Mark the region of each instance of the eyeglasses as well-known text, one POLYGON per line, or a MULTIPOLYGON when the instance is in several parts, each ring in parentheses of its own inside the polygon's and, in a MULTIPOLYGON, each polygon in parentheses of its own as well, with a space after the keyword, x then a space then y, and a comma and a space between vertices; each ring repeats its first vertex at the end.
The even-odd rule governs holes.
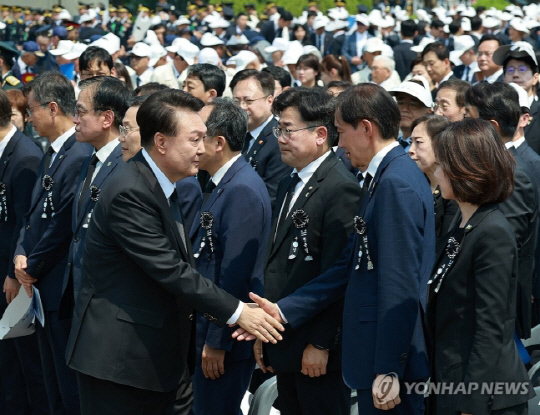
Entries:
POLYGON ((272 128, 274 136, 279 139, 281 135, 282 136, 287 140, 291 139, 291 134, 298 131, 315 128, 319 127, 322 125, 318 125, 314 126, 310 126, 293 130, 287 129, 289 128, 284 128, 274 127, 272 128))
POLYGON ((506 70, 507 73, 514 74, 516 71, 520 73, 526 73, 530 68, 526 65, 520 65, 516 67, 511 66, 507 67, 506 70))
POLYGON ((35 108, 42 107, 44 107, 50 103, 51 102, 47 102, 45 103, 36 105, 32 107, 28 107, 26 110, 26 114, 29 116, 31 116, 35 108))
POLYGON ((88 113, 88 112, 93 111, 97 113, 104 111, 106 111, 107 110, 102 110, 98 108, 91 108, 87 109, 75 108, 75 110, 74 112, 76 117, 81 117, 88 113))
POLYGON ((122 125, 120 125, 119 128, 120 134, 124 137, 126 137, 129 133, 133 132, 138 131, 141 129, 137 127, 135 128, 126 127, 122 125))
POLYGON ((269 97, 267 96, 269 95, 253 99, 247 99, 243 100, 238 98, 234 98, 233 101, 236 105, 241 106, 243 102, 248 107, 252 105, 255 101, 269 97))

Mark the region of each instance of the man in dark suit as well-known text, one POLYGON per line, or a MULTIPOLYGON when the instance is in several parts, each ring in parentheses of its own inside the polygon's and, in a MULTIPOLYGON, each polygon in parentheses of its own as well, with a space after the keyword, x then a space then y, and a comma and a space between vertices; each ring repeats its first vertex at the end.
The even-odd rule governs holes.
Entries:
POLYGON ((468 116, 482 119, 492 122, 508 148, 514 155, 516 166, 514 177, 514 190, 511 196, 504 202, 500 204, 500 209, 514 230, 518 248, 518 272, 519 276, 517 294, 516 332, 521 339, 529 338, 531 331, 531 302, 533 278, 534 274, 536 246, 538 237, 540 181, 526 161, 518 155, 512 143, 520 118, 520 109, 517 92, 509 85, 501 82, 487 83, 474 85, 466 94, 468 116))
MULTIPOLYGON (((315 46, 321 53, 322 56, 326 56, 329 52, 328 51, 328 47, 332 42, 333 38, 332 34, 326 31, 326 27, 327 23, 326 19, 322 18, 316 18, 313 25, 314 32, 310 36, 311 40, 311 44, 315 46)), ((338 55, 342 52, 338 51, 338 55)))
MULTIPOLYGON (((279 115, 278 139, 285 163, 294 168, 293 173, 282 180, 279 187, 276 207, 273 217, 273 224, 265 268, 265 287, 264 296, 271 301, 279 301, 331 267, 339 258, 353 229, 353 218, 358 209, 361 191, 358 183, 331 149, 338 137, 334 124, 334 103, 326 99, 325 91, 302 88, 294 88, 281 94, 273 103, 274 112, 279 115), (305 228, 299 223, 305 220, 305 228)), ((341 339, 343 304, 341 299, 323 310, 310 322, 297 330, 284 334, 284 341, 274 347, 264 347, 264 354, 261 342, 257 341, 255 347, 255 356, 260 367, 276 373, 279 398, 279 407, 282 414, 350 414, 350 389, 344 384, 341 372, 341 339)))
POLYGON ((276 138, 272 129, 277 125, 277 121, 272 114, 272 106, 275 83, 273 77, 267 72, 261 72, 254 70, 244 70, 237 73, 231 81, 230 85, 235 103, 241 106, 248 114, 248 130, 242 151, 246 159, 263 179, 267 187, 273 208, 275 203, 277 187, 282 178, 291 171, 290 167, 283 163, 276 138))
POLYGON ((292 328, 298 330, 325 308, 344 295, 342 366, 344 380, 348 386, 357 390, 359 414, 379 414, 381 409, 394 409, 394 414, 424 414, 423 395, 407 390, 403 382, 424 381, 430 376, 422 322, 426 303, 427 284, 435 257, 435 239, 433 197, 424 176, 396 140, 399 128, 400 112, 394 100, 382 87, 371 84, 360 84, 341 93, 337 99, 335 122, 340 136, 340 146, 344 148, 353 165, 364 172, 364 184, 367 194, 355 220, 354 232, 340 258, 332 268, 275 304, 252 296, 265 309, 275 316, 282 314, 292 328))
POLYGON ((370 25, 368 16, 364 14, 358 14, 356 17, 357 31, 349 35, 345 40, 342 47, 341 54, 345 56, 349 62, 351 68, 351 72, 355 72, 359 70, 362 63, 362 58, 363 50, 367 41, 367 39, 373 36, 367 32, 370 25))
POLYGON ((262 25, 260 32, 263 37, 271 44, 276 37, 282 37, 283 29, 285 27, 289 27, 293 19, 293 15, 287 11, 283 11, 280 15, 279 19, 277 20, 270 19, 262 25))
POLYGON ((78 185, 78 179, 84 162, 91 153, 91 146, 76 142, 73 120, 75 104, 75 94, 71 81, 57 73, 48 73, 40 76, 29 85, 28 106, 31 115, 29 119, 40 136, 45 137, 52 143, 42 161, 30 204, 15 252, 15 275, 20 282, 25 284, 27 290, 31 290, 33 284, 39 290, 45 314, 45 327, 38 326, 36 330, 51 412, 57 414, 79 414, 79 405, 75 374, 65 365, 64 356, 70 328, 70 321, 59 319, 58 312, 62 289, 62 282, 67 263, 67 257, 72 236, 71 230, 73 202, 78 185))
POLYGON ((477 60, 480 71, 477 73, 477 77, 480 81, 492 83, 495 82, 503 82, 504 80, 503 68, 493 61, 493 56, 496 50, 503 44, 497 36, 490 34, 483 36, 480 40, 477 51, 477 60))
MULTIPOLYGON (((26 136, 11 124, 11 104, 5 92, 0 90, 0 236, 0 272, 3 278, 3 291, 4 295, 0 295, 0 316, 4 313, 7 306, 19 293, 20 285, 14 277, 14 268, 13 259, 18 237, 22 228, 25 214, 31 201, 32 190, 36 179, 42 154, 41 150, 26 136)), ((15 415, 31 413, 40 414, 48 414, 49 410, 36 335, 0 340, 0 414, 15 415)))
POLYGON ((411 50, 413 43, 414 36, 417 36, 417 26, 413 19, 409 19, 401 23, 401 35, 402 39, 400 43, 393 48, 394 54, 395 67, 401 79, 404 80, 411 70, 411 64, 418 55, 417 53, 411 50))
POLYGON ((434 42, 426 46, 421 54, 426 69, 433 82, 436 84, 436 88, 432 92, 432 98, 435 100, 439 87, 444 81, 456 78, 453 73, 451 68, 449 56, 449 50, 440 42, 434 42))
POLYGON ((76 106, 77 115, 75 119, 77 141, 90 144, 94 149, 94 153, 85 163, 80 173, 79 184, 73 206, 72 230, 73 234, 62 289, 62 312, 70 317, 80 289, 83 253, 85 237, 95 205, 99 198, 101 190, 112 176, 123 164, 121 147, 118 140, 120 124, 128 107, 131 95, 122 82, 112 77, 99 76, 86 79, 79 84, 80 92, 76 106), (99 112, 93 109, 99 107, 99 112))
POLYGON ((534 99, 530 108, 530 117, 529 121, 527 125, 524 129, 526 139, 531 148, 538 154, 540 154, 540 102, 537 96, 534 99))
POLYGON ((276 329, 283 329, 281 325, 258 309, 239 301, 196 272, 187 231, 184 226, 174 183, 197 172, 200 157, 204 152, 203 139, 206 129, 198 113, 204 104, 198 99, 182 91, 169 89, 152 94, 139 108, 137 115, 143 149, 112 177, 102 192, 94 210, 85 240, 81 289, 74 312, 72 329, 66 353, 67 364, 77 372, 83 414, 162 414, 174 399, 184 371, 194 363, 189 357, 194 308, 206 318, 220 326, 237 323, 267 342, 282 338, 276 329))
MULTIPOLYGON (((211 179, 200 216, 193 225, 190 232, 198 271, 221 288, 243 301, 249 301, 249 291, 263 294, 264 255, 270 233, 271 213, 270 201, 266 187, 262 180, 241 155, 243 140, 247 131, 247 114, 233 103, 225 101, 214 101, 201 111, 201 117, 206 120, 205 154, 201 156, 199 167, 209 172, 211 179)), ((193 377, 194 403, 193 411, 195 415, 238 414, 242 399, 248 387, 255 365, 251 343, 230 342, 232 328, 219 328, 197 313, 196 322, 196 365, 193 377)))

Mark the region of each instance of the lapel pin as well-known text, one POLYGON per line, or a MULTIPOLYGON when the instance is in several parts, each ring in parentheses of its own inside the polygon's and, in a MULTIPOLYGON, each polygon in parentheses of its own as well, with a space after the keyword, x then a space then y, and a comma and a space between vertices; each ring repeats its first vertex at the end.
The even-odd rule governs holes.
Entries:
POLYGON ((108 167, 111 166, 112 163, 110 162, 109 161, 107 165, 108 167))
POLYGON ((472 229, 472 224, 471 226, 470 224, 466 226, 466 230, 469 231, 472 229))
POLYGON ((309 189, 310 190, 314 187, 312 186, 310 186, 309 189))
POLYGON ((308 194, 307 192, 305 196, 308 197, 309 195, 309 191, 308 194))
POLYGON ((60 154, 59 159, 62 159, 63 157, 63 155, 61 155, 60 154))
POLYGON ((257 150, 254 150, 253 154, 256 155, 257 154, 257 150))
POLYGON ((260 140, 259 143, 259 145, 263 144, 263 140, 260 140))

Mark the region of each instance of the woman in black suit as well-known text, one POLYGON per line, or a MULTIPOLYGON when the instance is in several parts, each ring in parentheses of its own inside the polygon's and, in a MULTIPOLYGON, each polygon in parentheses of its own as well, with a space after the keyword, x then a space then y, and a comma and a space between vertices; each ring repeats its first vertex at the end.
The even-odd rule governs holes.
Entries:
POLYGON ((435 137, 433 144, 438 165, 435 173, 443 198, 455 200, 459 204, 460 214, 448 233, 448 244, 438 255, 430 283, 427 316, 427 324, 431 335, 432 389, 430 395, 430 413, 438 415, 494 415, 527 414, 527 400, 535 395, 514 342, 516 305, 517 249, 512 229, 497 206, 513 192, 513 179, 514 161, 490 123, 480 119, 467 119, 451 125, 435 137), (451 393, 435 390, 441 383, 452 384, 451 393))
POLYGON ((449 200, 442 197, 440 188, 437 180, 434 174, 436 169, 435 157, 432 142, 433 138, 439 133, 448 127, 451 123, 446 117, 429 114, 414 121, 412 125, 411 142, 409 150, 409 155, 427 177, 433 194, 435 214, 435 227, 438 247, 446 243, 445 237, 447 232, 458 209, 457 203, 453 200, 449 200))

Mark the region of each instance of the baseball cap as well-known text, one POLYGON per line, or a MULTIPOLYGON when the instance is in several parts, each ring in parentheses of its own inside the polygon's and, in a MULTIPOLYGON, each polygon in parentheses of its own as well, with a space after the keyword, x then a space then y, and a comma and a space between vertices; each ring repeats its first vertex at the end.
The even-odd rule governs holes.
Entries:
POLYGON ((232 57, 227 61, 227 65, 234 64, 236 65, 236 71, 239 71, 245 69, 247 65, 254 61, 258 59, 257 55, 251 51, 243 50, 236 55, 232 57))
POLYGON ((200 42, 202 46, 212 46, 223 45, 224 43, 221 39, 211 33, 207 32, 201 38, 200 42))
POLYGON ((475 47, 475 43, 471 36, 467 35, 461 35, 463 36, 458 36, 454 38, 454 50, 450 52, 450 57, 449 55, 450 60, 454 65, 458 66, 464 63, 459 59, 464 53, 471 49, 475 47))
POLYGON ((204 48, 199 52, 198 57, 198 63, 204 63, 213 64, 211 65, 219 66, 220 61, 220 57, 219 56, 215 49, 209 48, 204 48))
POLYGON ((134 55, 140 57, 149 57, 149 59, 152 55, 152 49, 148 44, 141 42, 137 42, 133 47, 131 51, 127 54, 130 55, 134 55))
POLYGON ((411 47, 411 50, 418 53, 422 53, 426 46, 430 44, 435 42, 435 40, 427 37, 423 37, 425 38, 422 38, 419 44, 411 47))
POLYGON ((289 43, 290 42, 280 37, 276 37, 273 41, 271 46, 269 46, 265 48, 265 52, 270 53, 272 53, 278 51, 286 51, 289 43))
POLYGON ((163 57, 167 55, 167 51, 162 46, 158 45, 154 45, 151 49, 151 58, 149 62, 149 66, 154 67, 159 60, 163 57))
POLYGON ((526 91, 522 87, 515 83, 512 82, 508 84, 513 87, 516 91, 518 93, 519 103, 520 107, 524 107, 528 110, 530 110, 530 107, 528 95, 526 91))
POLYGON ((524 41, 520 41, 512 45, 504 45, 500 47, 494 52, 493 57, 493 61, 498 65, 503 65, 505 60, 510 57, 517 58, 530 57, 538 67, 538 62, 533 48, 529 43, 524 41))
POLYGON ((56 56, 60 56, 65 54, 69 52, 71 50, 74 43, 72 41, 68 40, 60 40, 57 46, 57 48, 49 51, 52 55, 56 56))
POLYGON ((44 53, 40 51, 39 45, 34 41, 28 41, 23 43, 23 51, 28 52, 34 53, 35 55, 39 57, 43 57, 44 53))
POLYGON ((389 92, 390 94, 395 96, 396 93, 405 93, 414 97, 420 100, 427 108, 431 108, 433 105, 433 101, 431 93, 428 82, 424 77, 420 76, 414 76, 409 80, 402 83, 396 87, 392 88, 389 92), (422 85, 415 82, 410 81, 418 81, 422 83, 422 85))
POLYGON ((190 42, 185 39, 187 42, 181 42, 183 43, 179 45, 177 52, 176 50, 176 54, 182 57, 189 65, 193 65, 195 62, 195 58, 198 54, 199 53, 199 49, 197 46, 190 42))
POLYGON ((364 52, 372 53, 377 52, 382 52, 384 48, 384 41, 376 37, 374 37, 367 39, 364 49, 364 52))

